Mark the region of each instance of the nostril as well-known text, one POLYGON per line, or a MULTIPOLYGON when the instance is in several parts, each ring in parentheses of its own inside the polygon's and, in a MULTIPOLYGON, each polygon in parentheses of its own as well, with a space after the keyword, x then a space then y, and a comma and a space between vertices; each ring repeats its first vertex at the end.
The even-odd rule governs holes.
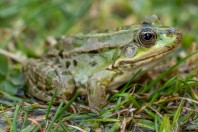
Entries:
POLYGON ((176 33, 176 29, 172 27, 171 27, 167 30, 167 34, 171 34, 176 33))

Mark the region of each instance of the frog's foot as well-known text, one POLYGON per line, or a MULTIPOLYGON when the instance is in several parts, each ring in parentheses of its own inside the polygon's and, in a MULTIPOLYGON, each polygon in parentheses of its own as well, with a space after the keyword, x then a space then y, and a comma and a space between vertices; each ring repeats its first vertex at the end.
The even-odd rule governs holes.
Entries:
POLYGON ((29 94, 41 100, 48 101, 50 100, 51 96, 56 93, 57 100, 58 99, 66 100, 71 98, 72 97, 75 90, 75 86, 73 78, 71 74, 67 72, 65 72, 63 68, 62 69, 60 65, 55 65, 51 62, 42 61, 40 60, 35 60, 31 59, 26 63, 26 67, 24 67, 24 71, 27 81, 28 86, 28 90, 29 94))
POLYGON ((106 105, 107 104, 106 89, 106 88, 115 75, 116 73, 113 71, 105 70, 101 70, 103 71, 100 71, 96 73, 89 79, 87 88, 88 90, 88 98, 89 106, 94 107, 102 107, 106 105))

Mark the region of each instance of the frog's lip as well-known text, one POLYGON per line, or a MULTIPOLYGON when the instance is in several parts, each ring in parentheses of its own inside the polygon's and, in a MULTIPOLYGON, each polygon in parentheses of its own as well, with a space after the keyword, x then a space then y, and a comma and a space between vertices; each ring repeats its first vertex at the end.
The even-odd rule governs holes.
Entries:
POLYGON ((176 45, 173 46, 167 50, 159 53, 157 54, 152 55, 141 59, 136 59, 135 61, 133 60, 125 60, 120 62, 121 66, 123 64, 131 64, 135 65, 139 63, 144 63, 145 65, 148 61, 149 64, 151 61, 157 60, 167 54, 175 48, 178 46, 176 45))

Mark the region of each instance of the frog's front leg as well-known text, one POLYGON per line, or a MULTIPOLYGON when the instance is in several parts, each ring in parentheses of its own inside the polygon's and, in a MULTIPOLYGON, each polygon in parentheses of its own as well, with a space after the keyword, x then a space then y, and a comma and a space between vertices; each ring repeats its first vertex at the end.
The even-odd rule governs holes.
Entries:
POLYGON ((23 67, 24 72, 26 77, 26 81, 28 86, 28 93, 33 96, 41 100, 45 101, 49 101, 54 93, 55 91, 56 93, 56 98, 60 100, 61 99, 70 99, 72 96, 75 90, 75 84, 73 78, 73 77, 70 73, 65 71, 65 69, 61 67, 61 65, 56 64, 56 65, 51 62, 41 60, 31 59, 27 61, 23 67))
POLYGON ((116 75, 116 72, 108 70, 102 70, 96 73, 92 76, 90 77, 92 78, 89 78, 87 89, 88 89, 88 98, 89 106, 96 107, 101 107, 106 105, 107 104, 106 89, 108 86, 108 85, 116 75))

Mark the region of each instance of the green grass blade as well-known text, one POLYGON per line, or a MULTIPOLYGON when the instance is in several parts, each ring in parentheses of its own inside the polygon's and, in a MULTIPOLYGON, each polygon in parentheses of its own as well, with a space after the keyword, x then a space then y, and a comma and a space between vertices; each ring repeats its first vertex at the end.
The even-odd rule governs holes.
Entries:
POLYGON ((138 120, 137 124, 141 127, 146 128, 150 130, 154 130, 154 122, 150 121, 151 120, 142 119, 138 119, 138 120))
POLYGON ((162 122, 160 127, 159 132, 171 132, 170 121, 169 116, 167 115, 165 115, 162 122))
POLYGON ((119 97, 123 97, 127 98, 132 102, 134 106, 139 108, 140 106, 133 96, 131 94, 127 93, 119 93, 114 95, 109 99, 112 100, 115 98, 119 97))
POLYGON ((116 104, 115 111, 118 111, 120 109, 122 102, 122 97, 119 97, 116 104))
POLYGON ((120 127, 120 123, 116 122, 111 128, 109 131, 109 132, 113 132, 118 131, 120 127))
POLYGON ((55 90, 55 92, 52 97, 51 101, 49 102, 48 109, 46 115, 45 120, 47 120, 51 109, 53 103, 55 99, 56 93, 57 95, 57 90, 55 90))
POLYGON ((173 116, 173 120, 172 127, 175 127, 177 122, 178 122, 179 117, 181 113, 183 101, 182 99, 177 110, 175 113, 174 118, 173 116))
POLYGON ((28 112, 25 111, 23 123, 21 129, 22 131, 25 127, 27 122, 28 116, 28 112))
POLYGON ((46 130, 46 132, 49 132, 51 129, 54 123, 58 118, 58 116, 64 103, 63 100, 58 107, 56 112, 51 121, 46 130))
POLYGON ((30 125, 29 125, 20 131, 21 132, 39 132, 39 129, 36 124, 32 124, 30 125))
POLYGON ((155 131, 158 132, 159 125, 158 122, 158 116, 156 114, 155 119, 155 131))
POLYGON ((20 108, 20 105, 17 104, 14 112, 14 115, 12 124, 11 131, 17 132, 17 116, 19 112, 20 108))
POLYGON ((147 114, 153 118, 155 118, 156 114, 151 111, 150 110, 146 108, 146 109, 143 110, 147 113, 147 114))
POLYGON ((65 132, 68 132, 69 131, 67 127, 65 125, 61 119, 59 122, 61 127, 62 127, 65 132))
POLYGON ((57 117, 60 118, 60 117, 70 106, 76 99, 78 97, 79 93, 76 92, 72 99, 61 109, 57 117))
POLYGON ((12 126, 12 123, 8 117, 5 113, 4 109, 3 108, 2 103, 1 105, 1 109, 3 113, 4 118, 5 118, 9 126, 12 126))
POLYGON ((119 122, 121 120, 109 118, 102 119, 98 119, 94 118, 96 119, 87 119, 84 121, 89 122, 119 122))

